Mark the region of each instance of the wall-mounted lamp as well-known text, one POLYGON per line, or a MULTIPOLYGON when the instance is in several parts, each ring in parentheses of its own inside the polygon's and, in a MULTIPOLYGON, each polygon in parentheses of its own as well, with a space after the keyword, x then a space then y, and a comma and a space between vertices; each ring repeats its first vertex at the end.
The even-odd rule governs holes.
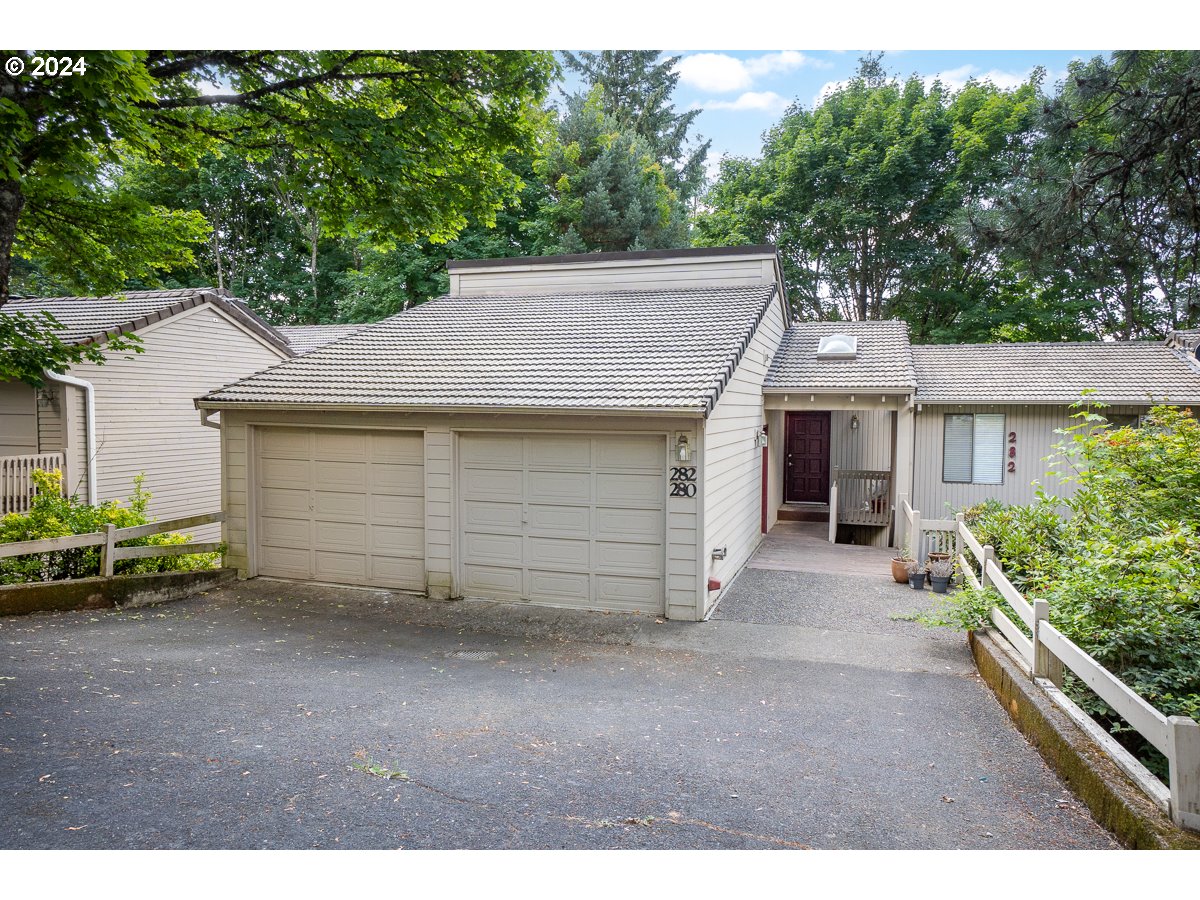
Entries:
POLYGON ((850 426, 851 430, 857 431, 859 429, 860 425, 859 417, 854 413, 850 422, 850 426))
POLYGON ((677 437, 675 452, 675 457, 678 462, 689 462, 692 458, 692 450, 689 443, 688 436, 681 432, 677 437))

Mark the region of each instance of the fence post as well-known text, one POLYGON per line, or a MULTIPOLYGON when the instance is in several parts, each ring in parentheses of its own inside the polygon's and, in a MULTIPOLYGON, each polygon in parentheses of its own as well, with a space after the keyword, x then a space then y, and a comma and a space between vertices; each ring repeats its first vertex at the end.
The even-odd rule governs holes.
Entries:
POLYGON ((961 584, 965 578, 964 574, 959 570, 959 561, 963 556, 963 542, 962 530, 965 526, 965 517, 964 513, 960 512, 955 515, 956 526, 954 537, 954 570, 958 573, 954 583, 961 584))
POLYGON ((990 582, 990 577, 987 570, 987 563, 995 559, 995 552, 993 546, 986 543, 983 547, 983 558, 981 561, 981 568, 980 587, 985 588, 989 586, 990 582))
POLYGON ((1063 685, 1063 664, 1046 648, 1041 639, 1041 629, 1044 623, 1048 623, 1048 601, 1041 599, 1032 600, 1034 622, 1032 630, 1033 636, 1033 678, 1047 678, 1057 687, 1061 689, 1063 685))
POLYGON ((920 562, 921 558, 922 531, 921 514, 919 510, 913 509, 911 517, 911 526, 912 532, 910 540, 911 551, 913 559, 920 562))
POLYGON ((1169 777, 1171 817, 1176 825, 1200 832, 1200 725, 1190 718, 1182 716, 1169 716, 1168 720, 1169 728, 1168 738, 1169 746, 1169 777))
POLYGON ((830 489, 828 540, 832 544, 836 543, 837 530, 839 515, 839 486, 835 476, 830 489))
POLYGON ((114 566, 115 532, 116 528, 115 524, 109 523, 104 526, 105 541, 100 547, 100 575, 110 578, 114 573, 114 566))

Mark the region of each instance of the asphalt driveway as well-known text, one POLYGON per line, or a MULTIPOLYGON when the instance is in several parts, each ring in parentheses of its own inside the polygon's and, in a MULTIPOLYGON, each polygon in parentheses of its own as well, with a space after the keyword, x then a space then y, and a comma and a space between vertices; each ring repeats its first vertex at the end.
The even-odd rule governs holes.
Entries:
MULTIPOLYGON (((381 592, 323 588, 257 580, 173 604, 139 610, 53 614, 0 620, 0 846, 7 848, 1016 848, 1101 848, 1115 846, 1022 738, 972 671, 961 642, 906 632, 755 622, 751 616, 698 624, 465 603, 435 603, 381 592)), ((738 590, 762 591, 753 578, 734 584, 738 590)))

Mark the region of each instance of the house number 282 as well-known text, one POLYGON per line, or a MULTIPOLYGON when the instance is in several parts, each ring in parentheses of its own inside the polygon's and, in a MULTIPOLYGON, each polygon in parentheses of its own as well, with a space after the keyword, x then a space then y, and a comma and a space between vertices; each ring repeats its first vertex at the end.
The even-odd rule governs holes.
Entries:
POLYGON ((671 467, 670 472, 671 490, 670 497, 694 497, 697 489, 696 480, 696 467, 671 467))
POLYGON ((1014 430, 1008 433, 1008 446, 1007 455, 1008 459, 1007 466, 1007 473, 1016 473, 1017 441, 1017 434, 1014 430))

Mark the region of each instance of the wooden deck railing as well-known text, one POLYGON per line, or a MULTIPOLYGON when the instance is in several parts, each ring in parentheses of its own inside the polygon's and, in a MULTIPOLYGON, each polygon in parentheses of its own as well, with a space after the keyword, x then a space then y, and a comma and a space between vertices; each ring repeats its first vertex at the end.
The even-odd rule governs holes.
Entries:
MULTIPOLYGON (((1101 748, 1178 825, 1200 831, 1200 724, 1186 716, 1165 716, 1049 623, 1049 603, 1042 599, 1027 600, 1005 575, 992 546, 980 542, 967 526, 960 512, 952 524, 956 544, 955 557, 961 574, 973 588, 993 587, 1025 626, 1024 630, 996 605, 992 607, 989 618, 1024 663, 1029 675, 1049 694, 1052 700, 1097 741, 1101 748), (1168 759, 1169 783, 1165 785, 1096 724, 1082 709, 1062 693, 1064 668, 1071 672, 1168 759)), ((909 508, 907 512, 918 517, 914 525, 919 531, 934 524, 920 521, 919 514, 909 508)))
POLYGON ((122 528, 107 523, 104 531, 40 540, 0 544, 0 558, 22 556, 90 546, 100 546, 99 575, 113 576, 115 562, 125 559, 165 557, 219 552, 222 545, 218 542, 156 545, 131 547, 119 547, 118 543, 155 534, 174 532, 224 521, 224 512, 216 512, 122 528))
POLYGON ((0 515, 11 513, 24 513, 28 511, 36 490, 32 476, 35 470, 50 471, 63 468, 63 453, 46 453, 39 454, 8 456, 0 457, 0 515))
POLYGON ((837 469, 835 473, 831 498, 831 507, 835 510, 838 524, 877 526, 886 526, 891 522, 890 493, 892 476, 890 471, 837 469))

